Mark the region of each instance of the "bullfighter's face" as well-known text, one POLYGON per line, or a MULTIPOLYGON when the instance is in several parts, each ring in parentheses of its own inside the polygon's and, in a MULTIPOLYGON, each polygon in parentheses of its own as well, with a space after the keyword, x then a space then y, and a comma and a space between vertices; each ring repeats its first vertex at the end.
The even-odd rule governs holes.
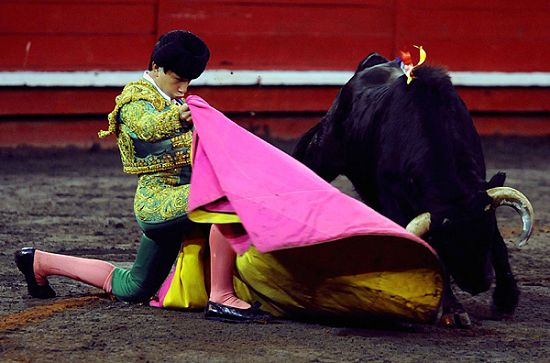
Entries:
POLYGON ((161 90, 172 99, 178 99, 183 98, 188 88, 190 81, 182 78, 172 71, 169 70, 165 72, 163 68, 153 64, 152 71, 150 71, 150 75, 161 90))

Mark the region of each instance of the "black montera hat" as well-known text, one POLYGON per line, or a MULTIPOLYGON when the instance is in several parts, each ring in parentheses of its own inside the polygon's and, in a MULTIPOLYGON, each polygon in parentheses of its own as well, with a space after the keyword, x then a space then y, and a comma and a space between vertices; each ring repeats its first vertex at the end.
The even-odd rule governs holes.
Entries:
POLYGON ((159 66, 172 71, 182 78, 191 80, 199 77, 205 69, 210 56, 210 52, 208 46, 198 37, 189 31, 175 30, 165 34, 160 37, 153 50, 151 56, 150 67, 152 62, 159 66))

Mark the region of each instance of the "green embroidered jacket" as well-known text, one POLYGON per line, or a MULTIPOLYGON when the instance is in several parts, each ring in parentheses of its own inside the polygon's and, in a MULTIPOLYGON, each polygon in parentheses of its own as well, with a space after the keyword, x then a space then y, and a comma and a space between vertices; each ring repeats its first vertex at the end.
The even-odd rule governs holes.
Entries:
POLYGON ((192 141, 192 131, 183 126, 180 121, 178 107, 164 98, 150 82, 144 79, 132 82, 125 86, 121 94, 115 98, 116 106, 109 116, 109 131, 100 131, 98 136, 103 137, 113 134, 116 136, 124 171, 128 173, 140 175, 134 201, 134 210, 137 218, 146 223, 159 223, 183 216, 186 212, 191 172, 190 152, 192 141))

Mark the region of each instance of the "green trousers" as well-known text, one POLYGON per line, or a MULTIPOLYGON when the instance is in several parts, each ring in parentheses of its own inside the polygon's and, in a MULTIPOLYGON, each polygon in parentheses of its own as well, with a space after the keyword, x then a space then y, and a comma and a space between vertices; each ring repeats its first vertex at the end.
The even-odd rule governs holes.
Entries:
POLYGON ((138 223, 143 232, 135 262, 130 270, 115 268, 112 277, 112 294, 122 301, 133 302, 146 302, 156 293, 170 272, 171 268, 177 257, 183 240, 187 234, 191 231, 193 223, 187 217, 187 215, 173 220, 160 223, 144 223, 138 219, 138 223))

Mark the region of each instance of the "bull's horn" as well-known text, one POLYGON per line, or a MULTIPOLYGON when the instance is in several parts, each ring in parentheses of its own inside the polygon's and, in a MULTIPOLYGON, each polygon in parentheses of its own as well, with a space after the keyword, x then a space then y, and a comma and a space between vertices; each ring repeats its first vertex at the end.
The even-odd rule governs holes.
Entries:
POLYGON ((426 212, 421 214, 416 217, 406 226, 406 230, 414 234, 419 237, 421 237, 429 231, 431 222, 431 216, 429 212, 426 212))
POLYGON ((532 205, 524 194, 515 189, 508 187, 495 187, 497 188, 488 189, 487 194, 493 199, 492 206, 494 208, 505 205, 513 208, 520 214, 522 221, 522 231, 519 242, 516 246, 521 247, 526 244, 531 235, 533 230, 534 212, 532 205))

